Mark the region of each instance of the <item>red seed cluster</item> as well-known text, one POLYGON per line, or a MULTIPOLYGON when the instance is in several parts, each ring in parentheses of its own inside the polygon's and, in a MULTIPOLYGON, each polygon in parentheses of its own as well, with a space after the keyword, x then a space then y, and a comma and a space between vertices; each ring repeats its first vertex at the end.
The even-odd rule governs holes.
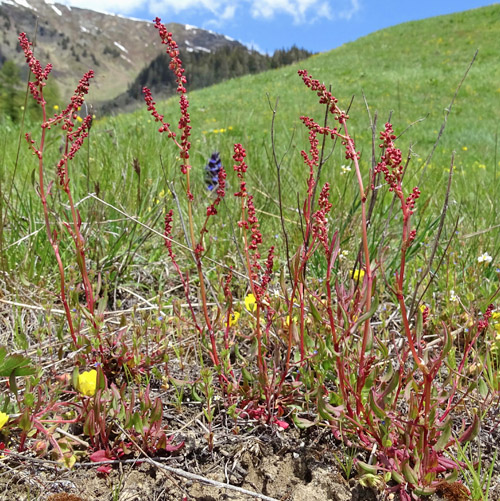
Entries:
POLYGON ((61 186, 67 189, 70 181, 67 170, 67 166, 68 160, 72 160, 83 144, 85 139, 88 137, 90 128, 92 123, 92 118, 89 114, 83 121, 76 131, 67 136, 68 140, 71 145, 68 152, 64 154, 57 164, 56 168, 60 186, 61 186))
MULTIPOLYGON (((54 125, 55 125, 63 121, 62 130, 68 132, 68 140, 71 142, 74 138, 74 134, 71 134, 74 127, 74 120, 78 118, 78 113, 84 103, 86 95, 89 93, 90 81, 94 76, 94 70, 90 70, 83 75, 73 94, 67 107, 62 112, 55 114, 53 118, 48 119, 46 122, 42 123, 41 127, 49 129, 54 125)), ((92 118, 89 114, 85 120, 88 120, 88 129, 90 129, 92 122, 92 118)))
POLYGON ((44 102, 42 90, 45 85, 52 67, 53 66, 49 63, 43 69, 38 59, 35 58, 32 49, 32 44, 28 39, 24 32, 19 35, 18 39, 21 47, 25 55, 26 60, 31 72, 35 76, 35 81, 28 84, 30 91, 37 103, 41 105, 46 103, 44 102))
MULTIPOLYGON (((181 134, 180 142, 177 142, 176 135, 170 128, 170 124, 164 121, 164 116, 158 113, 150 90, 146 87, 143 88, 144 99, 153 117, 162 124, 158 131, 161 133, 166 132, 169 138, 172 138, 181 151, 179 155, 183 161, 181 165, 181 172, 185 175, 190 167, 189 163, 191 143, 189 140, 191 134, 190 115, 188 111, 189 105, 189 101, 185 95, 187 91, 185 85, 187 81, 184 75, 185 70, 183 67, 179 54, 178 44, 173 40, 172 35, 161 22, 160 17, 154 20, 156 29, 158 29, 161 40, 167 47, 166 53, 170 58, 169 68, 172 70, 176 77, 177 87, 176 91, 180 95, 179 102, 181 115, 178 124, 178 129, 182 131, 181 134)), ((192 198, 192 194, 188 193, 188 197, 192 198)))
POLYGON ((252 195, 247 197, 247 218, 248 224, 251 230, 252 234, 251 242, 248 248, 253 251, 257 251, 258 247, 262 242, 262 235, 260 231, 260 225, 257 217, 252 195))
MULTIPOLYGON (((374 178, 379 173, 383 174, 390 191, 394 192, 400 201, 404 224, 405 224, 403 249, 407 249, 412 243, 416 236, 416 230, 409 231, 409 226, 410 216, 414 213, 415 203, 421 193, 418 187, 414 187, 411 193, 405 198, 403 193, 402 182, 404 171, 401 151, 395 147, 394 142, 396 136, 390 123, 385 123, 385 129, 379 134, 382 141, 379 147, 385 149, 380 161, 374 169, 374 178)), ((375 185, 373 180, 372 187, 375 185)))
POLYGON ((421 193, 418 187, 414 187, 411 194, 406 198, 406 203, 408 208, 410 212, 410 214, 413 214, 413 210, 415 206, 415 201, 419 198, 421 193))
POLYGON ((385 123, 385 130, 380 133, 380 137, 382 141, 379 148, 385 148, 385 151, 375 169, 373 174, 382 173, 386 182, 389 186, 389 190, 395 192, 401 200, 402 208, 406 218, 413 214, 416 200, 419 198, 421 193, 418 187, 414 187, 412 191, 408 197, 404 198, 402 190, 403 167, 401 150, 394 146, 394 142, 396 136, 390 123, 385 123))
MULTIPOLYGON (((356 152, 354 141, 346 134, 344 135, 338 132, 337 126, 333 128, 321 126, 309 117, 301 116, 300 119, 310 131, 310 135, 309 140, 311 144, 311 149, 310 156, 307 156, 303 150, 301 154, 311 170, 313 166, 317 164, 318 160, 317 149, 317 134, 328 135, 333 139, 338 136, 345 147, 347 160, 360 159, 360 152, 356 152)), ((327 90, 325 85, 308 75, 307 70, 299 70, 298 73, 302 78, 306 86, 318 94, 320 104, 326 104, 330 113, 332 113, 337 121, 346 128, 346 122, 349 116, 337 106, 338 100, 327 90)), ((311 181, 308 184, 310 190, 311 181)))
POLYGON ((321 243, 328 254, 329 250, 328 233, 328 223, 327 216, 331 209, 332 205, 329 200, 329 191, 330 187, 329 183, 325 183, 319 196, 318 201, 319 208, 312 216, 314 223, 312 229, 313 234, 321 243))
POLYGON ((380 148, 385 148, 385 152, 375 169, 375 173, 381 173, 383 174, 390 191, 397 190, 401 183, 403 172, 402 158, 401 151, 397 148, 394 147, 393 141, 396 137, 393 132, 392 124, 386 122, 385 126, 385 130, 380 133, 380 137, 383 142, 380 144, 380 148))
POLYGON ((490 304, 487 308, 484 314, 482 319, 478 322, 478 330, 481 331, 486 329, 489 325, 489 320, 491 317, 493 312, 494 306, 493 304, 490 304))
POLYGON ((221 167, 218 173, 218 185, 216 190, 217 196, 213 203, 207 208, 207 217, 218 214, 216 208, 224 197, 225 196, 226 180, 227 175, 224 167, 221 167))
POLYGON ((271 246, 268 252, 268 255, 266 261, 265 270, 261 279, 260 284, 256 283, 255 286, 255 290, 258 298, 262 298, 266 293, 269 282, 270 283, 273 271, 274 259, 274 255, 275 247, 271 246))
POLYGON ((153 99, 152 94, 150 89, 144 86, 143 89, 144 99, 147 105, 147 109, 155 119, 156 122, 160 122, 162 124, 158 130, 159 133, 167 132, 169 138, 175 138, 176 134, 170 130, 170 123, 163 121, 164 115, 160 114, 156 109, 156 103, 153 99))
POLYGON ((175 256, 172 249, 172 242, 170 236, 172 232, 173 224, 173 211, 171 208, 165 215, 164 223, 164 227, 165 245, 172 260, 174 260, 175 256))
POLYGON ((331 92, 327 90, 325 85, 317 80, 311 77, 306 70, 299 70, 298 73, 302 78, 305 85, 313 91, 315 91, 320 98, 319 103, 328 105, 330 113, 334 114, 336 121, 337 119, 341 125, 349 118, 345 112, 339 109, 337 105, 338 101, 332 94, 331 92))
POLYGON ((154 21, 156 30, 158 29, 161 40, 167 47, 166 53, 170 58, 169 68, 172 70, 176 77, 177 87, 177 93, 180 94, 180 101, 179 102, 181 114, 178 124, 178 129, 182 130, 180 146, 180 157, 183 161, 181 168, 181 172, 185 175, 190 167, 189 162, 189 152, 191 145, 189 138, 191 134, 190 117, 188 110, 189 106, 189 102, 185 95, 187 91, 185 85, 187 81, 184 75, 185 70, 179 57, 179 53, 178 44, 173 40, 172 35, 161 22, 161 19, 157 17, 154 21))
POLYGON ((244 180, 244 175, 246 172, 248 167, 244 160, 246 156, 246 152, 241 144, 237 143, 238 144, 234 144, 234 150, 233 159, 236 163, 233 168, 237 175, 240 180, 240 191, 234 194, 234 196, 239 197, 246 197, 246 183, 244 180))
POLYGON ((425 326, 427 325, 429 321, 430 311, 429 307, 426 304, 423 309, 422 314, 423 325, 425 326))
MULTIPOLYGON (((64 154, 56 166, 60 185, 67 189, 69 182, 67 175, 67 162, 73 158, 81 147, 92 125, 92 118, 89 114, 82 122, 80 126, 74 132, 74 122, 79 117, 78 113, 89 91, 90 81, 94 76, 93 70, 89 70, 80 80, 68 105, 62 112, 47 120, 41 124, 42 129, 49 129, 53 126, 62 122, 62 129, 66 134, 66 145, 64 154)), ((45 112, 46 104, 43 95, 43 90, 53 65, 49 64, 43 69, 40 63, 33 55, 32 46, 25 33, 21 33, 18 38, 25 55, 26 60, 31 72, 35 76, 35 81, 29 83, 30 92, 35 100, 45 112)), ((26 139, 34 153, 41 160, 44 153, 38 149, 30 134, 25 134, 26 139)))
POLYGON ((232 300, 232 294, 231 287, 230 287, 233 276, 233 268, 230 264, 230 266, 228 266, 228 270, 223 286, 224 295, 227 299, 232 300))
POLYGON ((169 66, 170 70, 172 70, 176 76, 176 80, 178 85, 177 91, 183 94, 186 93, 185 85, 187 81, 184 75, 185 70, 183 67, 182 62, 179 56, 178 44, 173 40, 172 35, 161 22, 161 19, 157 17, 154 21, 155 23, 155 27, 159 32, 160 37, 162 41, 161 43, 167 45, 166 53, 171 59, 169 66))

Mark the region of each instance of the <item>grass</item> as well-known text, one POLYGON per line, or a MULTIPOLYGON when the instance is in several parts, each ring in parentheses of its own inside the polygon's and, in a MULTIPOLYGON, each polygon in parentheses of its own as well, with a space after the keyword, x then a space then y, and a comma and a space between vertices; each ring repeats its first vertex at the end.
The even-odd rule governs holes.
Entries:
MULTIPOLYGON (((72 206, 53 171, 64 147, 64 137, 49 130, 43 156, 47 187, 54 181, 47 214, 57 235, 68 300, 66 315, 75 323, 73 391, 63 386, 39 396, 34 414, 35 387, 46 379, 39 363, 29 370, 7 355, 3 376, 10 377, 15 398, 3 398, 0 407, 19 416, 11 427, 19 429, 21 450, 35 432, 67 462, 82 451, 44 430, 46 409, 66 407, 65 395, 73 399, 68 419, 80 423, 96 455, 108 458, 131 446, 119 441, 115 423, 129 431, 141 451, 176 450, 161 426, 161 402, 148 392, 151 375, 171 386, 176 408, 183 409, 185 387, 203 403, 207 446, 212 453, 220 398, 230 419, 259 419, 274 427, 286 428, 289 411, 297 428, 328 424, 335 438, 364 451, 377 444, 376 462, 353 457, 345 472, 355 464, 361 482, 382 484, 406 497, 405 484, 423 494, 436 488, 436 465, 457 471, 443 457, 451 447, 451 416, 463 399, 474 398, 485 415, 498 404, 498 313, 491 304, 497 299, 500 249, 496 215, 500 165, 497 157, 499 100, 497 55, 494 50, 500 6, 494 6, 389 28, 287 68, 233 80, 189 94, 192 131, 189 176, 180 173, 180 153, 145 112, 94 119, 88 139, 69 166, 70 191, 81 216, 88 275, 81 285, 82 254, 76 238, 63 238, 72 206), (322 125, 325 111, 296 75, 301 67, 330 84, 342 108, 349 108, 349 134, 327 144, 327 161, 310 175, 319 189, 328 181, 332 211, 315 201, 319 215, 308 209, 312 194, 302 198, 310 174, 298 152, 314 143, 298 118, 309 115, 322 125), (206 219, 206 207, 213 201, 204 184, 204 167, 212 151, 219 150, 228 174, 228 193, 236 193, 242 179, 243 157, 233 159, 233 143, 246 147, 247 189, 253 195, 260 226, 255 226, 249 201, 226 197, 208 223, 202 251, 188 249, 206 219), (387 189, 381 172, 375 183, 377 202, 366 225, 369 202, 361 196, 373 183, 368 174, 379 158, 379 134, 389 117, 398 137, 396 143, 408 165, 396 188, 400 201, 387 189), (260 259, 247 243, 261 231, 263 260, 270 244, 276 247, 256 279, 251 273, 260 259), (174 263, 167 260, 164 245, 164 217, 174 208, 176 224, 166 234, 177 242, 174 263), (361 158, 346 160, 342 141, 354 139, 361 158), (410 219, 408 195, 417 183, 422 194, 410 219), (324 242, 314 225, 317 215, 331 229, 324 242), (450 110, 450 103, 478 47, 479 53, 450 110), (31 375, 19 394, 13 388, 12 378, 31 375), (283 243, 281 209, 287 230, 289 257, 283 243), (88 283, 97 299, 95 314, 89 304, 88 283), (78 390, 83 378, 92 378, 90 391, 78 390), (184 365, 194 365, 189 384, 184 380, 184 365), (250 291, 255 298, 255 309, 242 304, 250 291), (444 118, 447 126, 431 157, 444 118), (273 155, 281 162, 279 185, 273 155), (270 276, 269 291, 258 283, 270 276), (97 362, 97 371, 80 374, 97 362), (182 376, 169 372, 180 365, 182 376), (236 162, 240 175, 230 169, 236 162)), ((3 121, 1 231, 3 284, 11 310, 8 334, 18 348, 42 357, 58 358, 50 342, 68 347, 67 329, 60 316, 58 268, 43 224, 36 164, 14 124, 3 121)), ((466 443, 478 429, 479 422, 467 413, 457 436, 466 443)), ((482 472, 494 471, 466 461, 475 490, 483 490, 482 472)), ((178 114, 175 98, 157 106, 175 124, 178 114)), ((40 126, 28 120, 24 126, 37 139, 40 126)))
MULTIPOLYGON (((492 47, 497 35, 498 4, 487 8, 402 25, 383 30, 327 53, 319 54, 298 65, 229 81, 218 86, 192 93, 190 97, 193 126, 193 159, 196 197, 202 200, 205 196, 202 168, 212 150, 220 150, 224 164, 230 165, 231 146, 235 141, 247 145, 250 164, 256 168, 250 180, 257 189, 258 205, 262 210, 277 214, 276 201, 268 187, 275 183, 269 140, 271 113, 267 94, 273 106, 279 97, 276 121, 276 145, 278 157, 289 151, 283 169, 285 204, 291 217, 296 207, 294 187, 305 175, 296 152, 303 147, 305 137, 298 124, 299 115, 313 115, 314 97, 305 95, 295 71, 303 66, 332 86, 337 97, 346 107, 354 95, 351 111, 355 139, 362 149, 362 163, 366 170, 371 160, 371 130, 363 99, 364 92, 373 118, 376 112, 379 126, 391 116, 395 130, 399 133, 416 120, 427 118, 411 127, 398 142, 402 150, 406 152, 410 144, 413 154, 408 182, 418 183, 423 193, 428 193, 426 225, 437 210, 443 197, 452 151, 456 151, 455 162, 456 169, 450 208, 460 216, 460 231, 466 234, 487 229, 494 224, 487 216, 496 210, 500 173, 500 159, 497 155, 499 111, 490 103, 498 102, 500 90, 487 84, 499 80, 496 54, 492 47), (476 49, 480 53, 459 93, 448 122, 445 132, 424 174, 423 167, 435 141, 449 103, 476 49), (474 175, 472 190, 469 179, 474 175), (228 106, 218 106, 226 100, 228 106)), ((146 111, 133 114, 96 120, 86 152, 75 164, 72 180, 77 200, 99 185, 100 192, 107 201, 138 214, 151 207, 137 205, 137 186, 139 180, 132 167, 134 157, 142 167, 141 178, 144 202, 164 190, 166 179, 173 180, 177 177, 175 156, 152 131, 146 111)), ((18 129, 4 123, 3 169, 5 184, 9 183, 16 152, 18 129)), ((340 177, 340 167, 344 162, 341 149, 337 148, 323 172, 324 179, 335 179, 334 188, 340 203, 348 176, 340 177)), ((24 192, 31 185, 29 153, 21 144, 21 156, 15 186, 24 192)), ((469 248, 482 248, 484 238, 498 249, 498 239, 487 233, 467 242, 469 248)), ((16 201, 22 214, 31 219, 31 201, 16 201)), ((164 107, 165 116, 176 115, 175 98, 164 107)), ((108 235, 102 244, 108 243, 110 253, 116 252, 116 240, 108 235)), ((270 219, 268 234, 276 234, 279 226, 270 219)), ((101 210, 88 201, 80 210, 101 210)), ((109 231, 121 235, 124 223, 109 231)), ((349 208, 345 207, 345 218, 349 217, 349 208)))

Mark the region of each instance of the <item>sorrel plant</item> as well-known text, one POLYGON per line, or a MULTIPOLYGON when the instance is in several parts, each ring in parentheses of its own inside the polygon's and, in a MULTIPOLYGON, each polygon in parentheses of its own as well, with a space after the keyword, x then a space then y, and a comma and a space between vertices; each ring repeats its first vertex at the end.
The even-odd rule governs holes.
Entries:
MULTIPOLYGON (((298 72, 306 87, 317 94, 326 117, 322 125, 307 115, 300 118, 308 133, 309 149, 301 152, 308 176, 299 208, 301 243, 294 251, 281 256, 275 245, 265 249, 257 209, 245 174, 252 164, 242 143, 233 145, 233 171, 239 190, 234 194, 240 215, 236 229, 241 242, 242 270, 218 262, 218 283, 208 280, 205 238, 226 196, 228 172, 221 166, 201 223, 196 223, 195 187, 191 175, 191 123, 184 71, 177 44, 159 18, 154 21, 177 81, 180 116, 175 130, 157 110, 150 89, 144 88, 145 103, 160 128, 177 150, 184 187, 184 206, 166 211, 163 230, 164 243, 173 267, 181 281, 189 316, 174 308, 180 322, 196 331, 198 339, 201 387, 204 395, 209 449, 213 450, 214 380, 218 383, 228 415, 235 419, 250 417, 286 430, 288 415, 299 429, 325 421, 336 438, 361 452, 355 462, 364 482, 383 484, 406 500, 436 491, 442 483, 455 481, 461 465, 453 456, 453 445, 471 440, 479 428, 478 417, 471 423, 462 423, 458 434, 452 435, 452 414, 471 389, 463 383, 470 354, 489 325, 494 306, 488 305, 481 319, 474 319, 458 365, 451 361, 454 340, 449 326, 431 324, 427 307, 408 308, 410 288, 406 274, 408 253, 417 235, 411 220, 421 193, 416 186, 407 192, 403 187, 404 166, 391 123, 380 133, 382 155, 371 171, 364 172, 364 163, 349 131, 348 116, 329 89, 305 70, 298 72), (347 269, 341 261, 339 230, 332 227, 332 211, 345 200, 330 201, 332 180, 321 185, 322 168, 327 160, 326 147, 329 141, 342 143, 346 160, 354 166, 360 203, 359 234, 360 251, 354 267, 347 269), (376 258, 369 244, 369 210, 380 176, 393 195, 401 214, 400 242, 396 250, 397 269, 393 277, 387 276, 385 265, 391 251, 389 244, 376 258), (401 333, 373 321, 384 316, 381 305, 390 291, 398 304, 401 333), (172 237, 175 217, 182 218, 182 207, 187 211, 186 246, 180 246, 172 237), (190 266, 176 255, 177 248, 188 248, 187 258, 196 269, 197 281, 190 276, 190 266), (323 264, 325 272, 318 280, 309 269, 313 260, 323 264), (237 296, 236 277, 243 278, 246 298, 237 296), (239 310, 246 310, 246 329, 238 329, 239 310), (201 301, 199 308, 192 299, 194 281, 201 301), (314 413, 314 421, 304 419, 303 412, 314 413)), ((76 124, 93 72, 85 73, 67 107, 49 119, 43 91, 52 66, 41 67, 24 33, 19 40, 34 78, 29 90, 42 111, 40 140, 27 133, 26 138, 38 162, 38 180, 47 236, 54 252, 60 276, 59 291, 74 349, 86 348, 77 365, 99 362, 96 393, 65 404, 45 399, 43 393, 17 402, 23 416, 17 421, 23 431, 22 446, 31 428, 45 435, 62 457, 63 451, 43 423, 64 423, 60 416, 50 420, 46 415, 68 407, 74 412, 68 422, 81 422, 97 459, 119 457, 132 443, 110 438, 114 424, 140 442, 145 451, 174 450, 179 447, 169 445, 161 423, 161 401, 151 399, 148 387, 137 394, 109 381, 111 361, 140 375, 164 357, 148 358, 126 344, 123 329, 105 338, 101 328, 101 319, 87 265, 85 243, 81 230, 82 222, 70 188, 70 164, 87 137, 93 120, 89 115, 76 124), (57 187, 65 195, 69 209, 60 213, 61 225, 73 241, 85 304, 71 303, 59 246, 61 237, 52 218, 48 198, 57 187), (65 139, 55 178, 56 184, 47 183, 44 159, 47 131, 60 125, 65 139), (82 334, 84 321, 91 329, 91 334, 82 334)), ((283 238, 288 242, 286 224, 282 216, 283 238)), ((63 388, 57 394, 77 395, 63 388)))
MULTIPOLYGON (((160 124, 159 133, 166 133, 178 148, 185 184, 189 231, 188 241, 198 274, 202 304, 202 316, 191 306, 188 275, 180 269, 172 249, 173 210, 168 211, 165 227, 165 242, 172 261, 182 281, 192 320, 216 370, 228 405, 242 416, 259 417, 270 423, 282 423, 278 418, 287 404, 297 405, 306 394, 315 398, 319 419, 327 419, 336 437, 370 451, 376 459, 369 464, 357 460, 358 469, 366 476, 379 477, 404 499, 434 492, 441 483, 455 480, 459 464, 448 456, 453 443, 449 413, 456 407, 455 390, 461 385, 468 354, 486 327, 493 307, 488 307, 483 319, 476 322, 476 335, 470 338, 457 371, 449 371, 446 361, 454 342, 446 325, 432 335, 439 341, 428 346, 421 335, 428 326, 428 308, 417 308, 414 316, 410 318, 406 296, 406 255, 415 240, 416 232, 411 223, 420 191, 416 186, 405 195, 403 188, 404 169, 401 152, 395 145, 396 136, 389 122, 380 134, 382 157, 368 176, 363 173, 359 153, 348 130, 348 115, 325 85, 314 79, 305 70, 299 71, 305 85, 314 92, 338 125, 321 125, 308 116, 300 119, 309 132, 309 151, 300 152, 309 173, 300 215, 303 243, 286 263, 290 274, 288 282, 281 281, 280 297, 270 296, 269 287, 275 278, 275 247, 268 248, 266 262, 261 262, 262 237, 252 195, 248 191, 245 175, 248 168, 245 148, 240 144, 234 144, 234 170, 239 181, 239 191, 234 195, 240 200, 241 216, 239 222, 248 292, 255 302, 251 343, 255 345, 257 374, 253 377, 245 363, 238 367, 224 359, 234 303, 229 285, 233 277, 232 270, 224 286, 227 309, 217 306, 214 314, 208 307, 206 278, 203 271, 204 236, 209 222, 226 193, 226 171, 220 168, 215 200, 208 207, 204 224, 196 231, 193 216, 193 195, 191 191, 189 153, 190 120, 185 86, 186 82, 177 45, 158 17, 155 25, 171 59, 170 67, 177 77, 180 111, 179 127, 181 140, 158 112, 149 89, 143 89, 148 109, 160 124), (329 199, 330 184, 326 182, 319 191, 319 180, 324 158, 326 139, 339 140, 345 148, 345 158, 354 165, 361 203, 359 268, 347 275, 340 269, 338 232, 329 227, 329 216, 333 206, 329 199), (402 216, 399 263, 393 281, 384 276, 384 261, 374 262, 369 248, 367 204, 379 175, 383 176, 388 189, 396 197, 402 216), (378 285, 385 281, 397 300, 403 329, 404 343, 384 331, 378 332, 371 323, 379 308, 378 285), (323 254, 327 273, 322 283, 308 277, 307 266, 313 256, 323 254)), ((458 442, 470 440, 477 431, 477 420, 462 429, 458 442)), ((305 422, 295 415, 298 427, 305 422)))

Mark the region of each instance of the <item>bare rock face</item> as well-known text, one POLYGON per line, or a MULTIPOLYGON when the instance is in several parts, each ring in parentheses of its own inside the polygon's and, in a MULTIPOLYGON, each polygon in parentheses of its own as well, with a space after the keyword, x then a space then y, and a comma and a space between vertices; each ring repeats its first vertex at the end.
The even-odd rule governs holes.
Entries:
MULTIPOLYGON (((100 102, 112 99, 125 91, 141 70, 163 51, 153 23, 63 5, 50 0, 0 0, 0 65, 7 59, 12 59, 21 66, 24 59, 17 40, 19 32, 25 32, 32 42, 36 38, 35 53, 43 65, 50 62, 55 66, 52 74, 56 77, 63 101, 68 99, 82 75, 91 68, 95 71, 94 92, 89 96, 91 101, 100 102)), ((222 35, 187 25, 171 23, 167 25, 180 47, 190 51, 211 52, 225 45, 242 45, 222 35)))

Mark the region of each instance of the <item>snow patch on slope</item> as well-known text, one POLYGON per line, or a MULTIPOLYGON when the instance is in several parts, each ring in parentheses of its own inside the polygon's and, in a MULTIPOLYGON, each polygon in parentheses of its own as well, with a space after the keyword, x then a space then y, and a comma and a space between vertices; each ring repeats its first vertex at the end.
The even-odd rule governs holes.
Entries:
POLYGON ((125 47, 118 43, 119 42, 113 41, 114 45, 122 51, 126 53, 128 53, 128 51, 125 47))

